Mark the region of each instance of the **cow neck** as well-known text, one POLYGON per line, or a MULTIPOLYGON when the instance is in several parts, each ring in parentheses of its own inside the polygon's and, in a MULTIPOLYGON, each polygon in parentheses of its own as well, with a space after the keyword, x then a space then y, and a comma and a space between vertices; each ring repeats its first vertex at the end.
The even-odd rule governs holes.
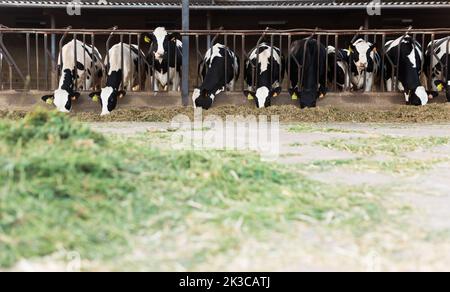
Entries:
POLYGON ((61 79, 60 89, 62 89, 70 93, 70 94, 73 93, 74 83, 74 76, 73 72, 69 69, 65 69, 62 74, 61 79))
POLYGON ((119 70, 111 72, 108 76, 106 84, 106 87, 110 87, 114 89, 114 90, 118 90, 122 82, 122 71, 120 68, 119 70))

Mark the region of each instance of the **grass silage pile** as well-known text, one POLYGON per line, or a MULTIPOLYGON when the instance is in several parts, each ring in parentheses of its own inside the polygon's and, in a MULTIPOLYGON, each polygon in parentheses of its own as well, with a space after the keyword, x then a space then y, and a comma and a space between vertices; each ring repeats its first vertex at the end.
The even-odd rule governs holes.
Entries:
POLYGON ((0 264, 0 268, 11 268, 21 259, 32 260, 55 254, 63 250, 79 252, 83 260, 90 262, 113 263, 115 268, 126 261, 127 256, 139 250, 147 260, 142 264, 149 270, 179 270, 179 266, 191 270, 200 267, 217 256, 229 254, 250 240, 259 241, 281 234, 291 234, 293 224, 316 224, 363 234, 367 230, 391 219, 381 201, 383 194, 366 186, 354 187, 331 185, 309 179, 298 169, 262 162, 256 154, 218 151, 177 151, 152 148, 151 137, 130 138, 102 136, 65 115, 52 112, 38 111, 29 114, 22 120, 0 122, 0 264))

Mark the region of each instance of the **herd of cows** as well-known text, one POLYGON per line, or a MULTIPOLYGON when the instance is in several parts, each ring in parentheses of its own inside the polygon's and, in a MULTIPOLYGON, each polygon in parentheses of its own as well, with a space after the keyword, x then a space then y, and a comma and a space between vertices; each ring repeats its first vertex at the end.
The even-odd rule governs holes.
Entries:
MULTIPOLYGON (((244 63, 244 78, 247 88, 244 92, 245 96, 255 101, 257 108, 270 107, 273 98, 280 94, 284 77, 289 72, 289 93, 293 99, 298 99, 302 108, 315 107, 318 99, 327 94, 327 84, 334 80, 340 90, 351 88, 368 92, 374 87, 376 80, 382 78, 388 92, 399 90, 404 94, 406 103, 410 105, 425 105, 441 91, 445 90, 448 101, 450 102, 450 83, 448 79, 450 66, 446 66, 449 55, 450 38, 439 39, 429 44, 424 55, 421 45, 412 36, 406 35, 386 43, 384 50, 385 56, 381 57, 375 45, 361 38, 350 44, 349 49, 338 49, 331 46, 326 47, 312 37, 292 42, 289 52, 289 58, 285 57, 280 49, 264 42, 253 48, 244 63)), ((160 27, 144 38, 153 48, 146 54, 135 45, 120 43, 110 48, 104 61, 98 49, 76 40, 67 43, 59 54, 58 65, 61 75, 58 88, 52 94, 41 97, 45 102, 54 104, 60 112, 70 112, 73 103, 80 95, 79 90, 91 90, 90 98, 100 101, 103 115, 108 115, 117 107, 118 99, 124 96, 127 91, 143 88, 147 73, 152 75, 155 93, 161 88, 179 90, 181 78, 182 56, 182 43, 178 33, 169 34, 164 28, 160 27), (103 77, 106 72, 106 85, 101 89, 103 77)), ((212 105, 216 96, 227 89, 232 89, 239 76, 241 63, 237 54, 230 48, 217 42, 206 53, 198 69, 201 77, 201 85, 193 91, 192 98, 194 107, 209 109, 212 105)))

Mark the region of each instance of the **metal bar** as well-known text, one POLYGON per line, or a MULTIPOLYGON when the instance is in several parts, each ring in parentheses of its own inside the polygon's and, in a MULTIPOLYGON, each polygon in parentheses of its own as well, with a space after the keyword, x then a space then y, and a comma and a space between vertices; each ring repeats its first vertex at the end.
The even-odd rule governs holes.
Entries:
POLYGON ((246 64, 245 65, 246 59, 246 55, 245 45, 246 39, 245 35, 241 35, 241 69, 240 67, 242 79, 242 91, 247 90, 247 88, 245 88, 245 84, 246 64))
POLYGON ((292 36, 290 35, 288 35, 288 68, 287 67, 288 75, 288 87, 289 89, 292 85, 293 86, 290 79, 291 73, 291 53, 292 47, 291 49, 292 43, 292 36))
POLYGON ((35 36, 35 49, 36 57, 35 55, 36 61, 36 88, 38 91, 40 87, 40 83, 39 79, 40 75, 39 49, 39 34, 36 33, 35 36))
MULTIPOLYGON (((329 41, 329 37, 327 34, 325 40, 326 44, 325 48, 326 48, 325 52, 326 52, 325 62, 326 66, 325 65, 326 71, 326 79, 328 84, 328 72, 329 64, 328 51, 329 41)), ((335 54, 337 53, 336 51, 335 54)))
MULTIPOLYGON (((199 57, 200 53, 199 42, 199 35, 196 35, 195 38, 196 54, 196 62, 198 70, 200 69, 200 64, 199 57)), ((196 83, 195 87, 198 88, 199 86, 199 81, 201 73, 202 72, 198 71, 196 76, 196 83)))
MULTIPOLYGON (((235 35, 233 35, 233 53, 236 54, 236 45, 237 39, 236 41, 237 36, 235 35)), ((229 90, 234 91, 235 91, 235 86, 236 86, 235 82, 232 83, 233 86, 234 87, 229 90)), ((235 77, 233 73, 233 75, 233 80, 235 77)))
MULTIPOLYGON (((186 107, 189 103, 189 35, 183 35, 183 49, 182 72, 182 104, 186 107)), ((182 5, 182 29, 185 34, 189 29, 189 0, 183 0, 182 5)))
POLYGON ((228 43, 227 36, 225 33, 224 38, 225 52, 224 60, 225 64, 224 69, 225 76, 224 81, 224 92, 227 92, 228 76, 228 51, 227 53, 228 47, 228 43))
MULTIPOLYGON (((449 56, 450 42, 450 38, 447 38, 446 41, 446 57, 445 74, 445 79, 444 81, 448 87, 449 83, 448 85, 449 78, 448 80, 449 60, 449 56)), ((431 79, 431 76, 430 77, 431 79)))
POLYGON ((435 46, 435 42, 434 44, 435 38, 435 33, 431 34, 431 48, 430 48, 432 53, 430 54, 431 60, 429 67, 430 68, 425 68, 425 70, 428 70, 430 78, 429 77, 428 84, 428 88, 432 89, 432 83, 431 78, 433 71, 433 63, 432 61, 434 57, 433 54, 435 46))
POLYGON ((386 41, 386 36, 385 33, 382 37, 381 57, 381 75, 380 73, 381 79, 381 85, 380 87, 382 92, 384 92, 386 91, 385 84, 385 63, 386 49, 385 51, 386 41))
POLYGON ((46 53, 48 48, 48 34, 44 34, 44 63, 45 81, 45 89, 48 90, 49 90, 49 85, 48 72, 49 74, 48 67, 48 57, 46 53))
MULTIPOLYGON (((145 65, 143 69, 141 65, 143 63, 145 63, 146 59, 142 60, 140 59, 144 56, 141 56, 141 45, 140 43, 141 35, 138 35, 137 38, 138 57, 138 72, 139 90, 141 91, 145 90, 145 84, 143 87, 142 73, 142 69, 146 70, 145 69, 145 65)), ((150 74, 149 77, 150 79, 150 74)))
POLYGON ((26 43, 27 59, 27 74, 24 86, 25 89, 28 89, 29 83, 31 79, 31 50, 30 37, 30 33, 27 33, 26 36, 26 43))
MULTIPOLYGON (((337 57, 339 50, 339 36, 337 35, 335 35, 335 48, 334 65, 334 79, 333 83, 334 87, 334 91, 337 91, 337 66, 338 66, 337 62, 337 57)), ((344 76, 344 82, 343 89, 345 90, 346 83, 345 80, 347 76, 344 76)), ((350 72, 347 72, 347 74, 350 74, 350 72)))
MULTIPOLYGON (((83 42, 83 61, 85 69, 85 71, 83 75, 83 86, 84 90, 89 90, 89 88, 87 88, 87 76, 86 72, 87 68, 86 57, 86 34, 83 34, 83 38, 82 36, 83 42)), ((94 50, 92 50, 92 55, 94 55, 94 50)), ((92 62, 94 61, 92 60, 91 60, 92 62)))
POLYGON ((121 84, 120 89, 123 90, 124 90, 125 86, 124 81, 125 83, 124 76, 124 45, 123 40, 124 42, 123 35, 124 34, 120 34, 120 40, 121 58, 121 71, 122 69, 121 84))
MULTIPOLYGON (((130 80, 126 82, 129 82, 129 86, 127 86, 127 90, 132 91, 134 86, 134 74, 133 65, 132 48, 132 36, 131 34, 127 37, 129 37, 129 71, 130 80)), ((139 61, 137 65, 139 66, 139 61)), ((139 56, 139 52, 138 50, 138 54, 139 56)))
POLYGON ((74 73, 74 89, 77 90, 78 90, 78 71, 77 64, 78 60, 77 55, 77 34, 73 34, 74 52, 74 73))
POLYGON ((279 69, 278 75, 279 79, 278 78, 279 84, 280 88, 281 87, 283 86, 282 82, 283 80, 282 76, 283 72, 284 61, 282 57, 283 53, 283 37, 281 34, 279 38, 279 42, 280 58, 282 63, 280 64, 279 69))
POLYGON ((271 41, 270 47, 271 45, 270 62, 271 69, 270 72, 270 89, 273 89, 271 88, 274 82, 273 81, 273 72, 274 51, 274 35, 272 34, 270 38, 270 43, 271 41))

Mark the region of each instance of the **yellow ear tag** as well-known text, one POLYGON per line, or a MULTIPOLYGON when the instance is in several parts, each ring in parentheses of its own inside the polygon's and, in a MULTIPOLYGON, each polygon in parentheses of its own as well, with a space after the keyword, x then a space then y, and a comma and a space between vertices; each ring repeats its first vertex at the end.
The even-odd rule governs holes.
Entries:
POLYGON ((46 102, 47 104, 52 105, 53 103, 53 99, 47 99, 46 102))
POLYGON ((147 35, 146 37, 145 35, 144 40, 146 43, 150 43, 151 41, 151 40, 147 35))
POLYGON ((438 91, 441 92, 443 91, 444 87, 444 85, 443 84, 439 84, 437 87, 438 91))
POLYGON ((98 102, 99 100, 99 96, 98 95, 94 95, 92 99, 94 102, 98 102))
POLYGON ((353 51, 350 46, 348 49, 348 51, 347 55, 350 56, 353 52, 353 51))
POLYGON ((252 95, 250 94, 249 93, 247 97, 249 101, 250 100, 253 100, 254 99, 252 95))
POLYGON ((298 97, 296 93, 293 93, 291 97, 293 101, 294 100, 298 100, 298 97))

